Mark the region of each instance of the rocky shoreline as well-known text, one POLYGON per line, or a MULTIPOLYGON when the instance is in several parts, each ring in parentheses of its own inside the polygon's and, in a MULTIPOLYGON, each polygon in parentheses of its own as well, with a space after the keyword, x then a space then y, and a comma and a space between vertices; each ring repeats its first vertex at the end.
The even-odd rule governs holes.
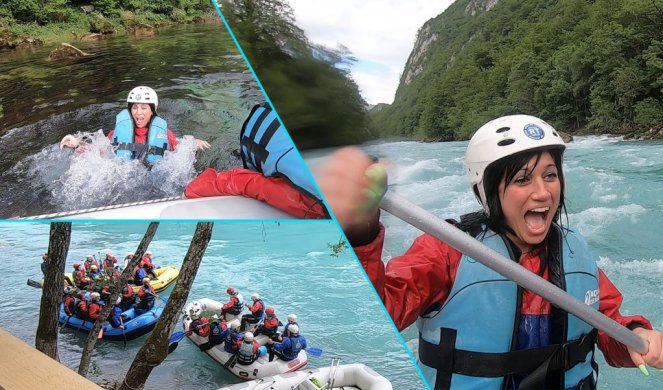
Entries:
MULTIPOLYGON (((67 42, 71 43, 96 41, 109 37, 125 34, 130 34, 136 36, 151 36, 157 34, 159 27, 195 23, 221 23, 218 15, 214 9, 205 15, 188 19, 150 23, 137 23, 135 14, 127 11, 123 15, 121 26, 114 24, 108 19, 98 14, 90 14, 90 27, 88 31, 80 30, 79 25, 72 23, 70 29, 59 27, 60 32, 53 31, 52 38, 43 39, 32 36, 20 36, 7 27, 0 26, 0 52, 4 51, 26 49, 50 43, 67 42)), ((53 30, 47 25, 42 27, 35 27, 44 32, 53 30)))

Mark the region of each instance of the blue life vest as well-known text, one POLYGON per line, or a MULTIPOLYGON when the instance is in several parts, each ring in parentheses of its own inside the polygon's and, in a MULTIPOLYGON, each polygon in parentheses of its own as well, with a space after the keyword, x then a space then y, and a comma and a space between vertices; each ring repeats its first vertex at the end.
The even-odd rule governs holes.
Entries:
MULTIPOLYGON (((464 255, 461 259, 455 280, 446 302, 440 307, 421 316, 416 322, 420 332, 419 347, 419 365, 428 383, 435 389, 503 389, 505 377, 516 375, 522 388, 572 388, 581 383, 589 384, 589 389, 594 387, 593 369, 597 369, 594 357, 595 329, 573 315, 554 308, 558 315, 555 325, 551 325, 550 333, 557 332, 562 340, 551 341, 550 345, 518 350, 514 335, 518 334, 521 316, 522 287, 473 259, 464 255)), ((583 238, 571 229, 563 238, 560 229, 553 224, 550 243, 555 242, 562 250, 551 248, 548 263, 551 282, 555 279, 554 274, 562 275, 555 284, 573 296, 598 310, 599 304, 599 276, 596 261, 583 238)), ((509 259, 513 257, 504 238, 489 230, 480 241, 509 259)))
POLYGON ((319 200, 321 198, 311 175, 286 130, 279 121, 276 115, 267 104, 254 106, 249 116, 243 124, 240 136, 241 154, 244 168, 260 172, 266 176, 283 177, 302 193, 319 200))
POLYGON ((208 340, 210 344, 215 345, 222 343, 224 341, 225 337, 224 331, 221 328, 221 326, 219 322, 212 322, 210 326, 210 331, 209 338, 208 340))
POLYGON ((306 340, 303 336, 299 335, 300 336, 290 336, 285 339, 283 343, 278 344, 274 344, 274 348, 282 354, 285 360, 289 361, 295 359, 298 355, 301 350, 306 348, 306 340))
POLYGON ((224 351, 228 352, 229 353, 235 353, 236 351, 235 347, 235 343, 241 336, 241 334, 232 330, 229 328, 225 338, 224 351))
POLYGON ((138 144, 134 143, 134 124, 131 115, 127 109, 123 109, 116 117, 115 129, 113 135, 112 145, 116 147, 115 152, 118 157, 128 160, 133 159, 138 159, 150 166, 161 160, 166 150, 169 150, 169 143, 167 133, 167 124, 165 120, 155 115, 152 117, 147 137, 147 144, 138 144))

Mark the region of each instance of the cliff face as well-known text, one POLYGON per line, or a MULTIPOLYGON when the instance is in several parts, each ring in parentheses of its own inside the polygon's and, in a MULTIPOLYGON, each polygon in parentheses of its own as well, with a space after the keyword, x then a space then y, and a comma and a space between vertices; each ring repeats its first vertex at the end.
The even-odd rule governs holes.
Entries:
MULTIPOLYGON (((416 40, 412 51, 405 65, 404 71, 400 81, 400 85, 409 85, 414 78, 422 71, 428 58, 427 54, 433 43, 438 40, 438 34, 433 31, 432 24, 437 23, 444 23, 439 16, 426 22, 418 31, 416 40)), ((465 16, 469 18, 474 16, 478 13, 487 11, 497 4, 498 0, 470 0, 465 7, 464 12, 465 16)))
POLYGON ((382 136, 403 136, 423 140, 466 139, 471 132, 487 121, 498 116, 517 113, 527 113, 542 117, 560 130, 570 133, 602 133, 623 134, 648 131, 663 124, 663 75, 663 46, 659 43, 663 32, 663 0, 634 0, 630 2, 615 0, 569 0, 562 2, 551 0, 457 0, 443 13, 427 21, 419 30, 411 53, 405 65, 393 104, 370 113, 382 136))

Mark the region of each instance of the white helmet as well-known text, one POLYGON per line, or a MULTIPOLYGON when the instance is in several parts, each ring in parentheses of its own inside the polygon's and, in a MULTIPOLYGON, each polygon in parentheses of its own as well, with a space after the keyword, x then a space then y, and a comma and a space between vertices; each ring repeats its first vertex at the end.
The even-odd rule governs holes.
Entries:
POLYGON ((144 254, 147 256, 151 256, 152 254, 152 252, 148 250, 148 252, 147 250, 144 254))
POLYGON ((297 321, 297 316, 294 314, 289 314, 287 317, 288 322, 292 323, 296 323, 297 321))
POLYGON ((248 331, 244 333, 244 341, 249 342, 253 342, 254 338, 254 334, 252 332, 248 331))
POLYGON ((190 313, 190 318, 193 320, 199 319, 200 317, 200 313, 197 311, 191 310, 190 313))
POLYGON ((294 324, 289 324, 287 328, 291 335, 297 336, 299 333, 299 328, 298 326, 294 324))
POLYGON ((158 98, 156 92, 152 88, 144 86, 139 86, 131 90, 127 98, 127 103, 139 103, 154 104, 154 108, 156 112, 158 105, 158 98))
POLYGON ((259 293, 256 292, 251 295, 251 299, 255 301, 260 299, 260 297, 259 293))
POLYGON ((93 292, 90 294, 90 298, 95 301, 100 299, 100 294, 97 292, 93 292))
POLYGON ((557 148, 565 149, 564 141, 555 129, 544 121, 536 117, 528 115, 511 115, 495 119, 485 124, 477 130, 470 140, 466 152, 466 162, 468 178, 472 187, 478 186, 479 200, 485 211, 489 213, 483 181, 486 168, 493 163, 501 159, 521 152, 540 149, 557 148))
POLYGON ((234 320, 229 323, 231 329, 235 330, 239 330, 240 326, 240 321, 237 319, 234 320))

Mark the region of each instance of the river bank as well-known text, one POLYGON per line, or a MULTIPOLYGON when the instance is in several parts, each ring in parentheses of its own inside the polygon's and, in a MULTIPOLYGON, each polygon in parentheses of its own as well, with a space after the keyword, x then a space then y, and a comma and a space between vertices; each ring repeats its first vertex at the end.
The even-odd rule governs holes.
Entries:
POLYGON ((200 23, 208 23, 221 24, 218 13, 212 8, 207 12, 187 13, 181 9, 180 12, 174 11, 169 16, 150 13, 134 13, 130 11, 124 11, 117 17, 107 18, 95 12, 93 7, 89 8, 76 10, 70 22, 62 23, 53 22, 45 25, 17 23, 6 25, 0 17, 0 52, 21 49, 28 49, 32 47, 64 42, 74 45, 78 42, 89 42, 101 40, 110 37, 126 35, 145 36, 151 36, 158 33, 158 28, 185 24, 200 23))

